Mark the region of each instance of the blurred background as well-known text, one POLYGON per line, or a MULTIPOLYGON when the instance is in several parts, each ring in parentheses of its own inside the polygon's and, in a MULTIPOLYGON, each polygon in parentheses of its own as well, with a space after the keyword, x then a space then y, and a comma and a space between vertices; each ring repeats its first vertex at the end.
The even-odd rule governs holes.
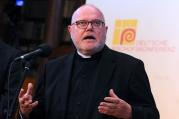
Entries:
MULTIPOLYGON (((3 27, 4 31, 5 31, 2 35, 3 39, 6 43, 10 45, 26 52, 30 51, 32 49, 38 45, 42 43, 47 43, 53 48, 54 48, 53 52, 50 58, 53 58, 64 54, 73 50, 73 48, 70 37, 67 30, 67 26, 70 22, 73 11, 79 6, 85 3, 85 0, 0 0, 0 6, 1 18, 3 18, 6 24, 6 31, 3 27)), ((2 24, 0 27, 2 28, 2 24)))
POLYGON ((85 0, 0 0, 0 39, 11 46, 16 48, 20 50, 25 53, 29 52, 39 45, 39 44, 46 43, 51 46, 53 50, 51 54, 48 58, 40 58, 30 61, 31 65, 30 70, 26 72, 25 81, 23 87, 26 89, 28 81, 35 83, 38 78, 39 74, 41 71, 43 64, 49 60, 65 54, 70 52, 74 50, 74 48, 67 30, 67 25, 70 24, 72 14, 75 9, 86 2, 85 0))

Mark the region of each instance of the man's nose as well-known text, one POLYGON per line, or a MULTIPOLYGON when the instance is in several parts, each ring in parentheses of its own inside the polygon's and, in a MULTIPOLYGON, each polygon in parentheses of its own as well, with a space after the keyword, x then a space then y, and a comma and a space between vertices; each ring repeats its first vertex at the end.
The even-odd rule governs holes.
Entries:
POLYGON ((90 21, 87 27, 87 29, 93 29, 93 26, 91 22, 90 21))

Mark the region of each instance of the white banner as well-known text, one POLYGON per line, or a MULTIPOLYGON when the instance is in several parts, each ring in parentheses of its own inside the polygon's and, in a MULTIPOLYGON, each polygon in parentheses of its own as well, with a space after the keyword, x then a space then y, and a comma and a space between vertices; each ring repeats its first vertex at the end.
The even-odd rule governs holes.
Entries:
POLYGON ((161 119, 179 119, 179 108, 178 110, 179 104, 179 46, 179 13, 178 15, 179 7, 179 0, 134 0, 136 1, 128 0, 87 0, 87 3, 93 4, 99 8, 104 14, 106 20, 106 24, 109 28, 108 27, 107 41, 107 45, 113 49, 118 51, 127 53, 132 55, 144 61, 146 70, 148 74, 150 81, 152 91, 158 108, 160 113, 161 119))

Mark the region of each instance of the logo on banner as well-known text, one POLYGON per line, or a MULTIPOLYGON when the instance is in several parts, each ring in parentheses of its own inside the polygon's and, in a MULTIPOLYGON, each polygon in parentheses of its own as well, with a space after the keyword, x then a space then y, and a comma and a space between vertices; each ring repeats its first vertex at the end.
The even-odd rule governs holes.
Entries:
POLYGON ((113 40, 113 45, 134 45, 136 40, 135 41, 136 35, 136 30, 137 24, 137 20, 116 20, 115 23, 114 33, 113 40))

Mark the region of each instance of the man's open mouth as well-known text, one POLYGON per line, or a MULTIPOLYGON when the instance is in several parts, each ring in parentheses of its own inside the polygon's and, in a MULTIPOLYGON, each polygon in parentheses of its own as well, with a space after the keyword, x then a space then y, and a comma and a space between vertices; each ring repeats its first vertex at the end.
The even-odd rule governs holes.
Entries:
POLYGON ((86 36, 82 39, 87 40, 94 40, 97 39, 93 36, 86 36))

